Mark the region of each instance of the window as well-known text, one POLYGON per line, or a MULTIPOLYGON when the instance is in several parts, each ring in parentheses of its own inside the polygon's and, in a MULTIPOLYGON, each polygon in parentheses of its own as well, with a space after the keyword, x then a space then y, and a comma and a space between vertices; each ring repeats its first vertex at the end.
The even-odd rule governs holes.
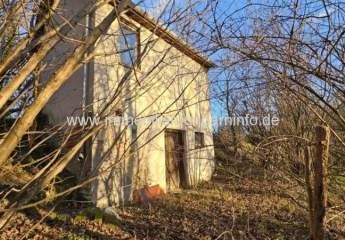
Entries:
POLYGON ((195 148, 198 149, 203 148, 205 146, 204 139, 204 133, 200 132, 195 132, 195 148))
POLYGON ((120 117, 122 117, 124 112, 122 108, 117 108, 115 111, 115 116, 120 117))
POLYGON ((122 29, 121 35, 119 38, 119 44, 120 60, 122 64, 126 67, 132 67, 134 63, 135 64, 138 63, 139 53, 139 32, 123 26, 122 29))

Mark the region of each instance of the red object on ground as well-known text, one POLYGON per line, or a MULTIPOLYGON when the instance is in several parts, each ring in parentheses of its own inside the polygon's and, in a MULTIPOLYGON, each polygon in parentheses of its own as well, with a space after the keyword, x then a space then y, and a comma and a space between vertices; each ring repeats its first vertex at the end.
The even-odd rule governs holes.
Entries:
POLYGON ((164 191, 161 189, 159 185, 155 185, 153 186, 146 186, 143 188, 136 190, 134 190, 133 194, 133 198, 134 202, 140 203, 143 204, 148 204, 154 200, 161 198, 164 196, 164 191))

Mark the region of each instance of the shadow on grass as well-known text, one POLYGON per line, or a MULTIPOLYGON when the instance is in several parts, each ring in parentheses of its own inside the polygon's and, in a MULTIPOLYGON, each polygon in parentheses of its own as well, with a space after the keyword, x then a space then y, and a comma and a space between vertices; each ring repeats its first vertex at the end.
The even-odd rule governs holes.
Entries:
POLYGON ((270 216, 256 214, 252 214, 252 210, 249 206, 247 210, 241 211, 236 210, 236 206, 220 201, 214 197, 210 200, 204 194, 188 193, 179 193, 168 197, 164 200, 156 201, 149 208, 139 207, 134 207, 130 209, 135 218, 124 222, 121 227, 124 230, 131 233, 141 239, 215 239, 221 235, 221 239, 305 239, 309 231, 303 223, 304 219, 298 216, 291 223, 277 219, 274 215, 270 216))

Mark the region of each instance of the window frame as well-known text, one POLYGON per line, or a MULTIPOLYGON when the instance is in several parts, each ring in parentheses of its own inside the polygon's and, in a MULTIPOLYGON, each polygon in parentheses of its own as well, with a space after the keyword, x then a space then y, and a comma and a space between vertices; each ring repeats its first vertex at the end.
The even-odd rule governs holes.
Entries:
POLYGON ((194 135, 194 141, 195 149, 201 149, 205 147, 205 136, 204 132, 195 132, 194 135))
MULTIPOLYGON (((119 53, 120 56, 119 61, 120 59, 120 64, 126 68, 132 68, 132 67, 140 69, 141 65, 141 45, 140 40, 141 42, 140 35, 140 28, 126 21, 124 23, 123 19, 122 22, 120 24, 120 35, 117 42, 120 43, 121 39, 121 38, 125 38, 124 34, 124 31, 132 32, 135 36, 136 38, 136 58, 131 60, 134 62, 129 66, 126 64, 122 62, 121 55, 123 53, 119 53)), ((120 48, 120 51, 124 50, 120 48)))

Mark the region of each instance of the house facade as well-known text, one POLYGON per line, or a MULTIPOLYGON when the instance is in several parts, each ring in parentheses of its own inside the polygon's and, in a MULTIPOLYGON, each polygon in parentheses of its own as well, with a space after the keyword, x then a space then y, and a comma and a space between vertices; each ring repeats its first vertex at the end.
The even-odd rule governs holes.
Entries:
MULTIPOLYGON (((166 192, 173 191, 195 185, 200 182, 210 180, 214 169, 214 155, 210 104, 209 99, 208 70, 214 65, 194 49, 152 18, 136 7, 132 6, 122 13, 111 26, 108 32, 101 38, 90 52, 93 56, 92 60, 80 67, 66 83, 53 97, 44 110, 51 124, 66 122, 67 118, 84 116, 94 120, 100 118, 105 125, 85 148, 81 154, 86 158, 82 161, 75 159, 70 168, 76 171, 84 170, 97 172, 98 178, 91 184, 92 198, 96 205, 100 207, 114 205, 132 200, 134 191, 143 187, 157 185, 166 192)), ((98 24, 114 6, 105 5, 91 16, 85 17, 69 37, 79 38, 87 33, 89 29, 98 24)), ((42 77, 44 78, 53 72, 73 48, 73 41, 66 40, 54 49, 46 62, 50 63, 42 77)), ((74 0, 65 2, 63 15, 72 16, 86 1, 74 0)))

